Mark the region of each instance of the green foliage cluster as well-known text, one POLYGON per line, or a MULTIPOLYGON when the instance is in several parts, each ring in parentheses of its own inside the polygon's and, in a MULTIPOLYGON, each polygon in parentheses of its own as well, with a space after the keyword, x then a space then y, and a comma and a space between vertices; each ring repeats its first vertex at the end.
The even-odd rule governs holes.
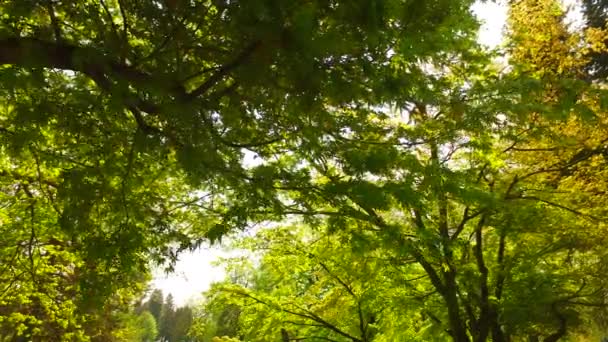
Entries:
MULTIPOLYGON (((608 2, 604 0, 582 0, 581 4, 585 22, 585 26, 589 28, 597 28, 601 29, 605 28, 608 21, 608 2)), ((596 51, 590 55, 591 58, 588 64, 587 68, 591 77, 598 80, 604 80, 608 75, 608 53, 604 51, 596 51)))
POLYGON ((576 32, 566 26, 562 6, 555 0, 510 1, 508 43, 503 51, 489 51, 476 43, 477 27, 469 0, 236 1, 220 0, 99 0, 65 1, 7 0, 0 2, 0 338, 4 340, 67 341, 147 341, 159 337, 164 340, 242 340, 413 341, 500 342, 523 340, 558 341, 606 329, 606 212, 608 122, 606 85, 590 65, 605 51, 606 31, 596 24, 576 32), (238 240, 237 246, 256 253, 257 259, 228 261, 232 279, 214 286, 185 338, 193 313, 187 308, 177 308, 157 290, 142 308, 133 305, 143 293, 152 264, 172 264, 180 252, 253 225, 269 225, 254 237, 238 240))
POLYGON ((158 333, 156 321, 149 311, 144 311, 139 314, 126 314, 120 317, 121 325, 114 333, 113 339, 119 341, 132 341, 151 342, 155 341, 158 333))
MULTIPOLYGON (((469 2, 440 0, 422 3, 398 0, 384 1, 325 2, 167 0, 157 1, 111 0, 62 1, 10 0, 0 2, 0 224, 2 231, 2 322, 5 336, 59 340, 95 339, 104 334, 95 330, 112 316, 102 308, 139 296, 129 290, 141 287, 151 263, 174 262, 178 251, 194 247, 202 241, 219 239, 226 231, 247 226, 251 219, 283 215, 271 179, 279 174, 274 166, 262 172, 243 166, 245 151, 252 151, 263 159, 300 145, 319 146, 317 131, 334 123, 328 107, 368 99, 384 99, 389 89, 398 89, 404 79, 385 68, 392 62, 390 51, 396 51, 404 64, 439 54, 448 46, 459 43, 475 24, 467 14, 469 2)), ((305 171, 290 175, 294 181, 307 182, 305 171)))
POLYGON ((605 333, 606 283, 606 207, 606 129, 605 84, 588 82, 589 52, 599 48, 605 34, 600 31, 571 32, 564 23, 564 13, 557 1, 517 1, 510 5, 508 57, 509 71, 505 71, 485 52, 470 45, 454 46, 447 55, 427 60, 417 71, 426 78, 414 92, 402 94, 384 107, 357 107, 351 104, 332 108, 337 118, 323 133, 324 147, 302 145, 300 149, 257 168, 268 173, 271 166, 289 175, 307 169, 311 179, 299 184, 277 173, 275 187, 285 191, 284 209, 298 224, 268 229, 236 245, 260 254, 260 262, 248 266, 239 259, 226 262, 241 275, 217 284, 208 294, 198 321, 201 340, 227 333, 245 341, 264 341, 288 334, 288 339, 344 341, 506 341, 517 340, 541 341, 576 340, 605 333), (230 312, 233 320, 220 319, 230 312))
MULTIPOLYGON (((165 298, 161 290, 155 289, 151 293, 147 301, 140 306, 139 310, 149 315, 152 320, 154 329, 147 329, 149 338, 142 341, 157 341, 158 338, 162 342, 187 342, 192 340, 187 336, 191 325, 193 316, 192 309, 187 306, 176 308, 173 302, 173 297, 169 293, 165 298)), ((140 341, 140 339, 133 339, 133 341, 140 341)))

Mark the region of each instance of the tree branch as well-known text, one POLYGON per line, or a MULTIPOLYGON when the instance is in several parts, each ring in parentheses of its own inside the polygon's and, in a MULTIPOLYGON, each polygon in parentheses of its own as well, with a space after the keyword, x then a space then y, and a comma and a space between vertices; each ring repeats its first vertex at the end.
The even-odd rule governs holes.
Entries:
POLYGON ((43 178, 39 175, 36 177, 30 176, 14 171, 0 170, 0 176, 5 177, 10 177, 16 180, 26 181, 30 183, 37 183, 46 185, 54 188, 58 188, 59 184, 55 181, 47 178, 43 178))
POLYGON ((342 336, 350 339, 354 342, 363 342, 363 341, 351 335, 332 324, 328 322, 319 316, 315 314, 309 310, 301 309, 306 313, 302 313, 287 309, 279 305, 273 305, 248 293, 244 291, 228 290, 223 290, 229 292, 249 298, 261 304, 268 306, 273 307, 281 311, 300 317, 312 320, 322 325, 326 328, 342 336))
POLYGON ((51 20, 51 25, 53 29, 55 37, 56 42, 61 42, 63 39, 60 26, 54 10, 53 4, 53 0, 46 0, 47 4, 47 11, 49 12, 49 16, 51 20))
POLYGON ((509 197, 506 199, 515 199, 528 200, 532 200, 547 204, 547 205, 562 209, 579 216, 585 217, 592 220, 597 221, 603 221, 601 218, 588 214, 583 213, 577 210, 551 201, 545 200, 535 196, 525 196, 521 196, 513 197, 509 197))
POLYGON ((483 229, 485 224, 486 216, 484 213, 480 218, 475 231, 476 243, 474 249, 474 253, 476 258, 478 269, 480 273, 480 309, 479 318, 477 321, 477 335, 475 338, 476 341, 484 341, 486 340, 490 330, 490 322, 492 310, 489 300, 489 289, 488 285, 489 271, 484 261, 483 248, 483 229))
POLYGON ((484 209, 481 209, 472 214, 469 214, 470 208, 466 207, 463 213, 463 217, 461 221, 454 232, 451 237, 451 241, 457 239, 460 234, 464 229, 467 222, 484 213, 484 209))
POLYGON ((351 286, 350 286, 338 276, 334 274, 329 269, 323 262, 319 262, 320 265, 326 272, 340 283, 354 299, 357 304, 358 317, 359 321, 359 327, 362 337, 365 341, 367 329, 367 325, 364 319, 363 311, 361 305, 361 301, 359 297, 355 293, 351 286))
MULTIPOLYGON (((9 37, 0 40, 0 64, 11 64, 26 67, 41 67, 76 71, 91 77, 102 89, 107 90, 110 80, 126 82, 139 89, 161 88, 164 93, 170 96, 175 100, 184 103, 189 103, 205 93, 230 72, 243 63, 255 50, 262 43, 258 41, 251 44, 234 59, 221 67, 201 85, 188 94, 180 82, 160 78, 114 59, 91 47, 74 45, 61 42, 49 42, 29 37, 9 37)), ((139 107, 142 110, 151 113, 150 109, 159 107, 148 104, 147 109, 139 107)))
POLYGON ((202 84, 197 88, 188 94, 188 98, 192 99, 198 97, 206 92, 216 84, 230 72, 237 67, 245 62, 253 53, 257 48, 261 46, 261 41, 255 41, 244 49, 235 59, 227 63, 222 66, 202 84))

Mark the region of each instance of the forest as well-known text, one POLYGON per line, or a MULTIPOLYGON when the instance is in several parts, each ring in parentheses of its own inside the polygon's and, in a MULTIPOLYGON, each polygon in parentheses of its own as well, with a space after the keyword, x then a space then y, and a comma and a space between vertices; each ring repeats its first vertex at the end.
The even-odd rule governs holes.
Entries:
POLYGON ((472 11, 475 0, 0 0, 0 341, 151 342, 327 341, 344 342, 452 341, 457 342, 601 342, 608 336, 608 0, 580 0, 581 22, 576 25, 567 19, 572 8, 558 0, 495 0, 508 10, 501 45, 489 48, 478 41, 481 22, 472 11), (150 286, 155 268, 171 273, 180 256, 212 243, 240 252, 221 260, 227 279, 214 283, 198 302, 177 307, 172 296, 150 286))

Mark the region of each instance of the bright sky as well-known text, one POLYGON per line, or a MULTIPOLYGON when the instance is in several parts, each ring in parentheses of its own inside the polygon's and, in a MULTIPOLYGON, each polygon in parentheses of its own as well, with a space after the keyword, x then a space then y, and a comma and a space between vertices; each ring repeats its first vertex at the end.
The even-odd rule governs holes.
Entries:
POLYGON ((165 295, 171 293, 174 299, 175 306, 182 306, 188 304, 196 304, 202 297, 202 293, 208 289, 211 283, 223 280, 225 275, 224 270, 220 267, 212 265, 218 258, 228 256, 228 253, 224 251, 218 246, 211 247, 207 246, 193 252, 186 252, 180 255, 179 260, 175 266, 175 271, 168 275, 161 271, 155 272, 151 287, 161 289, 165 295))
MULTIPOLYGON (((224 279, 225 273, 223 269, 212 264, 219 258, 229 256, 228 252, 222 250, 221 246, 206 246, 194 252, 184 253, 180 256, 175 268, 175 272, 168 275, 161 271, 155 272, 155 276, 152 282, 152 287, 160 289, 166 294, 171 293, 177 306, 188 304, 194 304, 202 298, 202 293, 208 289, 211 283, 224 279)), ((483 23, 479 35, 479 42, 490 47, 496 47, 501 43, 507 15, 506 6, 488 1, 484 3, 478 2, 473 7, 473 11, 483 23)), ((581 12, 573 10, 568 17, 571 22, 580 23, 581 12)), ((572 6, 577 3, 577 0, 564 0, 565 6, 572 6)))

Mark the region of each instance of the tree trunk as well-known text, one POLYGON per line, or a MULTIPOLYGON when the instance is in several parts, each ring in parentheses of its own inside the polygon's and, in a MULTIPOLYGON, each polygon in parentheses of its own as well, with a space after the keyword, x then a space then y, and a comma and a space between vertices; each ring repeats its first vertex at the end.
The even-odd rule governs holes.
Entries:
POLYGON ((282 342, 289 342, 290 339, 289 336, 288 332, 283 328, 282 330, 281 328, 281 334, 282 342))
POLYGON ((556 332, 555 332, 544 339, 543 342, 556 342, 566 335, 567 331, 567 321, 565 317, 559 312, 557 308, 553 304, 552 308, 558 319, 560 323, 560 325, 556 332))
POLYGON ((450 334, 455 342, 470 342, 469 336, 467 335, 466 328, 461 316, 457 294, 455 275, 453 271, 449 271, 444 273, 446 285, 444 297, 448 310, 450 334))
POLYGON ((498 321, 498 316, 496 313, 496 319, 492 327, 492 341, 495 342, 508 342, 502 329, 498 321))

